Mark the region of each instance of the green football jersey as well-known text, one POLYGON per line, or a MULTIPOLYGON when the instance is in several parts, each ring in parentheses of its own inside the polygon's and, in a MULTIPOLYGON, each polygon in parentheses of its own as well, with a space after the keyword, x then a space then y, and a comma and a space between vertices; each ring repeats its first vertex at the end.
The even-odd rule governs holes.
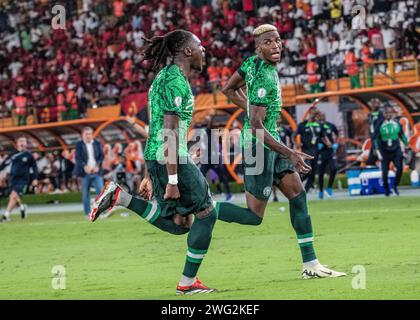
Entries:
POLYGON ((178 156, 183 157, 188 156, 187 139, 187 134, 192 118, 194 107, 194 99, 189 82, 179 67, 175 63, 163 68, 156 76, 149 90, 148 96, 149 116, 150 122, 149 133, 145 149, 145 160, 156 160, 160 161, 164 160, 164 114, 175 114, 179 116, 179 149, 178 156))
POLYGON ((277 122, 281 112, 282 103, 281 96, 281 89, 277 70, 275 65, 268 64, 257 56, 252 56, 246 59, 238 70, 238 73, 244 78, 246 82, 248 102, 247 105, 247 113, 242 131, 244 140, 246 141, 250 138, 256 139, 250 133, 250 123, 249 119, 250 113, 250 105, 260 106, 266 108, 266 115, 263 124, 273 137, 279 140, 277 129, 277 122))

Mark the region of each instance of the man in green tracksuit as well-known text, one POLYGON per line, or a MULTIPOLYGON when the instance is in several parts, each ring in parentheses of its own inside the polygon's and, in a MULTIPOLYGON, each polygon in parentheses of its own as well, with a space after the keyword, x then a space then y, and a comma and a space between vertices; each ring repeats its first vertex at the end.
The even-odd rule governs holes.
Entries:
POLYGON ((390 191, 388 177, 389 166, 392 161, 396 170, 396 175, 394 183, 394 190, 396 195, 399 195, 398 186, 401 179, 403 168, 403 150, 401 150, 400 139, 406 147, 408 145, 408 141, 403 131, 400 123, 394 119, 394 110, 390 105, 385 108, 384 120, 378 124, 377 130, 375 132, 374 142, 378 151, 378 158, 381 160, 382 174, 386 197, 390 195, 390 191))

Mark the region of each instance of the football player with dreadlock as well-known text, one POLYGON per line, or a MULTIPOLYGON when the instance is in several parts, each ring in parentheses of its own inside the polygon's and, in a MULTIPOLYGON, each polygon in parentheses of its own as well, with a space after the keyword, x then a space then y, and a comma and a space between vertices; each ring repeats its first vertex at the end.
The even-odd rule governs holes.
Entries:
POLYGON ((261 219, 250 210, 225 202, 217 203, 212 201, 207 181, 188 154, 186 138, 194 107, 194 100, 188 80, 188 77, 193 69, 201 71, 204 59, 204 50, 199 39, 191 33, 183 30, 177 30, 160 37, 155 37, 147 41, 148 45, 144 53, 144 58, 153 61, 156 69, 170 57, 173 61, 164 67, 156 76, 149 91, 150 129, 145 151, 145 157, 148 174, 141 184, 140 193, 144 200, 130 195, 113 182, 107 184, 94 203, 90 220, 95 221, 99 216, 117 206, 123 206, 133 211, 157 228, 175 235, 189 232, 187 256, 184 271, 177 289, 177 294, 207 293, 216 290, 205 286, 195 277, 199 267, 209 247, 213 227, 217 218, 224 221, 252 225, 261 224, 261 219), (157 203, 148 202, 153 194, 157 198, 157 203), (175 151, 170 153, 171 147, 175 147, 175 151), (192 224, 192 215, 196 218, 192 224), (173 131, 176 136, 171 138, 173 131))
POLYGON ((95 202, 91 214, 91 220, 95 221, 100 214, 109 210, 116 206, 122 206, 132 210, 149 222, 162 230, 175 234, 189 233, 187 239, 188 248, 184 269, 176 291, 177 294, 209 293, 216 290, 202 284, 196 276, 201 263, 209 247, 216 218, 216 213, 206 179, 192 160, 188 153, 186 135, 191 122, 194 106, 194 99, 188 79, 193 70, 202 71, 205 57, 205 50, 198 38, 190 32, 183 30, 175 30, 163 36, 156 36, 147 41, 147 46, 144 52, 144 59, 153 61, 154 69, 165 65, 155 77, 148 94, 150 116, 150 127, 144 155, 149 176, 143 180, 140 189, 140 194, 148 201, 154 193, 157 202, 149 202, 131 195, 112 182, 106 186, 95 202), (191 212, 195 217, 194 222, 190 222, 191 212), (169 57, 172 62, 166 64, 169 57))

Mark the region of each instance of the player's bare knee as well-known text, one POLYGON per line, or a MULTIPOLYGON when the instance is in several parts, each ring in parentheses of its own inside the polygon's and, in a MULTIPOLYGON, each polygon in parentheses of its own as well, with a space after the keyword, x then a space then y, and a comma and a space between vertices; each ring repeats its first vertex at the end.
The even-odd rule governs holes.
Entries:
POLYGON ((18 194, 14 191, 12 191, 10 195, 10 200, 12 200, 16 201, 18 198, 18 194))
POLYGON ((200 212, 199 212, 195 215, 196 219, 207 219, 209 222, 214 223, 217 219, 217 217, 215 213, 213 205, 211 205, 211 206, 200 212))

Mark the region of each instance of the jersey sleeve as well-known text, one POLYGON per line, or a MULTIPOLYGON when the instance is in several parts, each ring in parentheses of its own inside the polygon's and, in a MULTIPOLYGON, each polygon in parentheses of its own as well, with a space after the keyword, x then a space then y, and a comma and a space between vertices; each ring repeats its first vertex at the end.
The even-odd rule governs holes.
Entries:
POLYGON ((245 79, 245 78, 249 64, 250 59, 246 59, 242 64, 238 70, 237 71, 241 77, 245 79))
POLYGON ((163 110, 165 114, 171 114, 180 115, 184 111, 186 103, 187 89, 185 82, 185 80, 179 78, 175 78, 167 82, 163 90, 163 110))

